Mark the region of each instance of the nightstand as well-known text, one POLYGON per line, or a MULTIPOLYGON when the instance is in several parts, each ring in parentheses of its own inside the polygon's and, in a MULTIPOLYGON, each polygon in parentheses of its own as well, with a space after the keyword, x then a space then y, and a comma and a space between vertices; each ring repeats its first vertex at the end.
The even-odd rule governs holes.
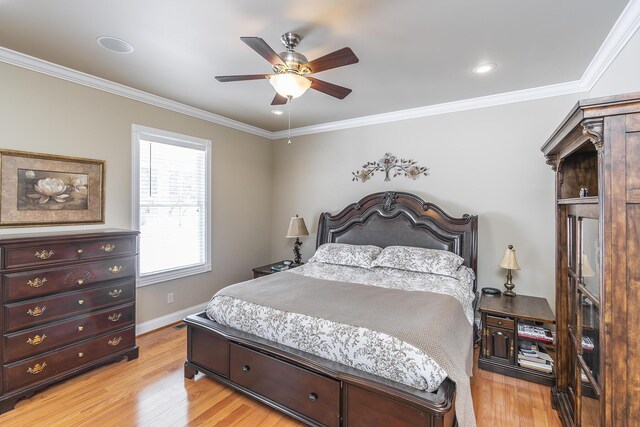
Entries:
MULTIPOLYGON (((258 267, 252 269, 253 273, 254 279, 260 277, 272 274, 278 272, 271 269, 272 266, 283 263, 281 262, 283 261, 277 262, 262 266, 258 267)), ((289 269, 297 267, 303 264, 291 264, 290 268, 289 269)))
POLYGON ((523 295, 512 297, 501 295, 491 295, 483 294, 478 307, 481 316, 482 328, 482 341, 478 366, 482 369, 529 381, 551 386, 555 385, 555 376, 553 372, 546 372, 538 365, 525 358, 519 353, 519 349, 527 343, 534 343, 542 353, 546 353, 555 360, 555 346, 553 342, 549 342, 542 338, 525 337, 523 332, 519 334, 518 325, 537 326, 548 328, 548 325, 555 324, 555 319, 552 311, 546 299, 523 295))

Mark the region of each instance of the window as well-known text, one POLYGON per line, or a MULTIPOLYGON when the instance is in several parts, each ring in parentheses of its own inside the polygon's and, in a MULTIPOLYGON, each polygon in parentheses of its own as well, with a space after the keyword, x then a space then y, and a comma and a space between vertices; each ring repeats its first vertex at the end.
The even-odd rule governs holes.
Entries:
POLYGON ((210 242, 210 187, 211 141, 140 126, 133 124, 133 224, 140 232, 139 278, 138 285, 143 286, 190 275, 211 271, 210 242))

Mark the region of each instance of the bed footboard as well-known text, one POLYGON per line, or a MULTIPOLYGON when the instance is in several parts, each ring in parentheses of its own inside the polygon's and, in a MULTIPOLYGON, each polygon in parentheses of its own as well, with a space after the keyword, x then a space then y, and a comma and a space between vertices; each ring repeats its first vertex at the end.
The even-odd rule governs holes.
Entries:
POLYGON ((455 425, 455 417, 453 408, 455 385, 447 378, 435 393, 424 392, 364 373, 346 366, 226 327, 209 320, 204 312, 184 318, 188 328, 187 359, 185 363, 185 377, 191 379, 199 372, 227 385, 309 425, 336 426, 402 426, 451 427, 455 425))

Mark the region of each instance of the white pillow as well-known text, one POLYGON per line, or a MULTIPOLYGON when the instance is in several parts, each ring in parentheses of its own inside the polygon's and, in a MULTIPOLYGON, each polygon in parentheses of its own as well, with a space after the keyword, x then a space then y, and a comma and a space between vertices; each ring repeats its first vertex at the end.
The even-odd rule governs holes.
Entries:
POLYGON ((423 248, 403 246, 389 246, 384 249, 377 258, 373 261, 372 266, 384 267, 449 276, 455 276, 458 269, 464 261, 463 258, 449 251, 423 248))
POLYGON ((319 247, 309 262, 317 262, 366 268, 371 268, 372 261, 382 252, 382 248, 371 245, 356 245, 337 243, 326 243, 319 247))

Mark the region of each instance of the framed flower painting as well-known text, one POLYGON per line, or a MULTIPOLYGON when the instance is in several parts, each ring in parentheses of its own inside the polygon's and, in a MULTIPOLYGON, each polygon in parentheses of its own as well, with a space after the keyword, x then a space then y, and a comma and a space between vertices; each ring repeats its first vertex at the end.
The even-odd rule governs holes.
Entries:
POLYGON ((0 150, 0 227, 12 227, 86 224, 104 223, 104 205, 105 161, 8 150, 0 150))

